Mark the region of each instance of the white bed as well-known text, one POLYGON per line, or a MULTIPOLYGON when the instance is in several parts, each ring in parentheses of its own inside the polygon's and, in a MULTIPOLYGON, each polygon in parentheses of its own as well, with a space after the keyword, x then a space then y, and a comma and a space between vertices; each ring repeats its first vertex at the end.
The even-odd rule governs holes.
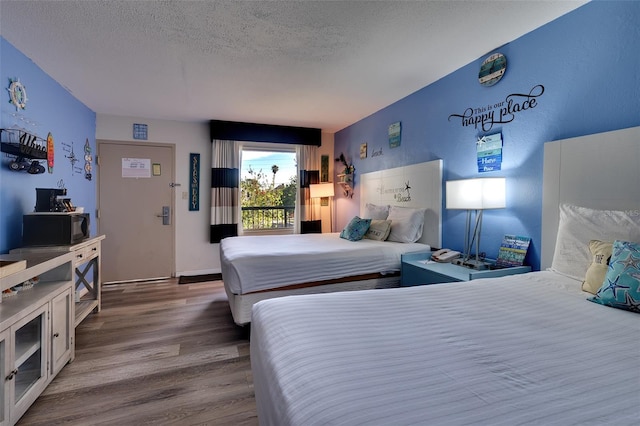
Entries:
MULTIPOLYGON (((557 240, 546 235, 541 246, 547 267, 555 265, 558 272, 547 271, 467 282, 370 291, 287 297, 256 303, 252 312, 251 359, 258 414, 261 425, 346 425, 463 424, 496 425, 532 424, 547 425, 633 425, 640 419, 640 316, 636 313, 588 302, 580 281, 566 275, 553 255, 557 240)), ((545 162, 544 229, 559 230, 559 204, 573 201, 589 185, 592 190, 582 205, 589 208, 589 199, 597 200, 595 207, 611 207, 624 202, 633 227, 615 230, 640 243, 640 189, 627 187, 623 194, 611 188, 621 183, 598 173, 616 169, 615 178, 639 183, 640 132, 639 128, 587 137, 580 146, 584 168, 598 162, 587 180, 566 179, 564 164, 579 161, 561 146, 575 146, 576 140, 548 143, 549 155, 563 157, 545 162), (591 145, 604 144, 617 155, 602 157, 591 145), (593 185, 591 178, 607 181, 593 185)), ((567 222, 560 222, 561 234, 567 222)))
POLYGON ((338 237, 340 233, 324 234, 306 234, 267 236, 242 236, 223 239, 220 244, 220 255, 223 280, 234 320, 240 326, 251 321, 251 307, 258 301, 287 295, 398 287, 400 282, 401 254, 428 250, 432 247, 440 247, 441 239, 440 219, 441 215, 442 161, 436 160, 414 165, 365 174, 361 178, 361 211, 364 213, 367 203, 424 210, 422 233, 416 243, 407 242, 377 241, 366 238, 358 241, 349 241, 338 237), (409 183, 412 187, 407 194, 406 188, 409 183))

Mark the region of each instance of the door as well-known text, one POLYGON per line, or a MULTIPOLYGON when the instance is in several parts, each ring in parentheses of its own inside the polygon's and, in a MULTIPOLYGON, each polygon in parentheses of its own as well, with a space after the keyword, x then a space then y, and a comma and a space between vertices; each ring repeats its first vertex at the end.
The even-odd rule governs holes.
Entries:
POLYGON ((71 288, 51 299, 51 310, 51 374, 55 376, 66 364, 71 359, 72 339, 71 335, 74 330, 74 320, 71 316, 71 307, 73 302, 71 288))
POLYGON ((174 275, 174 198, 173 194, 174 164, 174 146, 166 144, 140 144, 111 141, 98 141, 98 207, 99 211, 98 224, 99 233, 107 236, 102 242, 102 282, 127 281, 170 277, 174 275))

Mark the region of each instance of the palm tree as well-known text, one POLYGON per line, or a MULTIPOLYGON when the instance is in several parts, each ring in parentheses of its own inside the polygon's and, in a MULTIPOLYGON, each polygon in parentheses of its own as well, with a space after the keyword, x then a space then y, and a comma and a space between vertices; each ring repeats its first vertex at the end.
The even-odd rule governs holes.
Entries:
POLYGON ((273 187, 275 187, 275 180, 276 174, 279 170, 279 167, 277 165, 273 165, 271 169, 273 174, 272 188, 273 187))

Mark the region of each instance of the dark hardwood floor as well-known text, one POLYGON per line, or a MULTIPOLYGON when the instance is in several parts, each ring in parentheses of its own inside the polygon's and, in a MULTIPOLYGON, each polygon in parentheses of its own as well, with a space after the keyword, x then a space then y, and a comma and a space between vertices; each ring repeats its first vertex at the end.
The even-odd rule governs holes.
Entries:
POLYGON ((102 312, 89 315, 76 329, 76 359, 64 368, 22 418, 18 425, 145 425, 258 425, 250 366, 248 331, 233 323, 222 281, 179 285, 176 279, 162 281, 103 286, 102 312))

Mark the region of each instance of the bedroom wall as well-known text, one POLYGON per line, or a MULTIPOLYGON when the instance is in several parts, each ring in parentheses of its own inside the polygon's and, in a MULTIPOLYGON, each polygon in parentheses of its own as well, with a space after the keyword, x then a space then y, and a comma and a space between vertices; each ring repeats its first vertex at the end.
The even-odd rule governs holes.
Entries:
MULTIPOLYGON (((36 195, 35 188, 57 188, 60 183, 64 183, 69 197, 74 204, 85 208, 85 212, 91 215, 91 234, 96 235, 95 206, 96 181, 94 164, 92 180, 86 180, 84 172, 84 147, 86 139, 95 155, 95 113, 78 100, 6 40, 0 37, 0 50, 2 58, 0 65, 0 79, 2 86, 0 97, 0 128, 23 128, 41 138, 46 139, 49 131, 54 139, 54 171, 31 175, 25 171, 11 171, 8 167, 11 158, 3 153, 0 157, 0 253, 6 253, 11 249, 21 247, 22 233, 22 215, 34 210, 36 195), (25 86, 27 97, 26 108, 18 110, 11 102, 8 89, 10 79, 17 79, 25 86), (71 149, 78 161, 74 165, 71 161, 71 149)), ((40 163, 46 168, 46 161, 40 163)))
MULTIPOLYGON (((640 125, 640 58, 637 48, 640 43, 640 2, 611 1, 605 2, 595 1, 492 51, 436 82, 336 133, 335 138, 335 156, 342 152, 353 161, 356 169, 356 189, 352 200, 336 195, 336 229, 342 229, 359 210, 358 174, 442 158, 444 162, 443 181, 475 177, 507 177, 507 209, 485 211, 480 251, 495 259, 503 235, 514 234, 533 237, 527 260, 537 270, 540 264, 543 142, 640 125), (478 173, 476 138, 499 132, 503 135, 503 162, 501 171, 478 173), (507 70, 502 80, 492 87, 483 87, 478 82, 478 71, 483 60, 493 52, 501 52, 507 57, 507 70), (472 112, 472 118, 493 113, 494 124, 465 125, 459 115, 464 115, 466 110, 472 112), (402 126, 400 147, 389 148, 388 125, 400 121, 402 126), (510 98, 520 108, 500 122, 500 112, 510 98), (368 143, 369 157, 361 160, 359 155, 361 143, 368 143), (380 155, 370 156, 374 150, 380 155)), ((443 246, 462 250, 465 215, 463 211, 447 211, 443 206, 443 246)))

